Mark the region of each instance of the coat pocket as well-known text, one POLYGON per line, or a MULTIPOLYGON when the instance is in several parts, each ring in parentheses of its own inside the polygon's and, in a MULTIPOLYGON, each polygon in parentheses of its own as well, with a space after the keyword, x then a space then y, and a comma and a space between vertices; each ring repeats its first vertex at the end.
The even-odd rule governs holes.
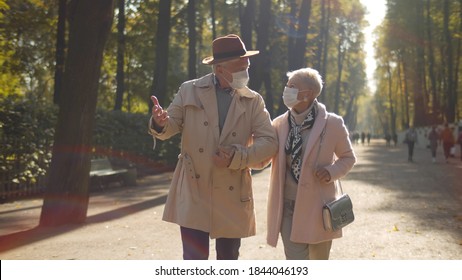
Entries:
POLYGON ((241 202, 246 202, 251 201, 253 197, 252 187, 252 181, 251 172, 249 168, 245 168, 247 169, 242 170, 242 174, 241 177, 242 179, 240 191, 240 198, 241 202))
POLYGON ((181 184, 180 189, 181 189, 180 194, 182 196, 186 195, 190 195, 190 197, 195 203, 199 198, 199 192, 198 185, 196 177, 196 174, 193 162, 190 156, 186 154, 180 154, 179 159, 182 162, 181 167, 181 171, 179 177, 182 179, 177 182, 181 184), (186 194, 182 193, 186 191, 186 194))

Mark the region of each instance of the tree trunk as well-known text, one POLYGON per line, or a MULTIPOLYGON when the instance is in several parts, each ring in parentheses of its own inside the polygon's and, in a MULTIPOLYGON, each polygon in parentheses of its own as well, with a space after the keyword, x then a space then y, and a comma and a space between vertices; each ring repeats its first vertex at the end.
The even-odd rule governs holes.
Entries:
POLYGON ((449 26, 450 17, 449 13, 451 4, 449 0, 444 0, 444 38, 446 62, 447 74, 446 78, 447 88, 447 92, 444 93, 447 95, 446 102, 446 109, 445 113, 447 122, 451 123, 455 121, 456 97, 456 92, 454 86, 454 66, 452 44, 452 37, 450 33, 449 26))
MULTIPOLYGON (((269 113, 272 118, 276 117, 274 114, 274 97, 272 85, 272 81, 270 73, 270 71, 265 71, 264 76, 264 81, 266 93, 265 104, 266 102, 266 107, 269 113)), ((276 96, 282 96, 282 94, 276 94, 276 96)))
POLYGON ((188 19, 187 17, 188 27, 189 50, 188 67, 188 75, 189 79, 193 79, 197 77, 196 66, 197 68, 196 47, 197 38, 196 25, 196 7, 195 0, 189 0, 188 5, 188 19))
POLYGON ((396 128, 394 108, 393 101, 394 101, 393 97, 392 80, 392 75, 391 68, 389 63, 387 63, 388 84, 388 95, 390 110, 390 119, 391 129, 391 133, 393 136, 396 132, 396 128))
MULTIPOLYGON (((252 65, 249 70, 251 79, 250 80, 249 87, 255 91, 259 91, 263 82, 264 75, 270 71, 270 60, 271 62, 269 51, 269 28, 271 17, 271 0, 261 0, 259 8, 259 15, 258 24, 256 29, 257 33, 257 44, 256 49, 260 51, 259 55, 252 58, 252 65)), ((268 95, 269 93, 267 90, 266 92, 268 95)))
POLYGON ((62 96, 54 142, 52 159, 49 175, 49 180, 45 194, 40 220, 40 226, 51 226, 85 222, 89 199, 89 180, 91 143, 96 106, 98 86, 104 47, 111 27, 113 16, 113 0, 74 0, 70 3, 69 16, 69 47, 64 75, 62 96))
POLYGON ((405 95, 405 87, 404 83, 403 74, 404 70, 402 70, 403 66, 402 67, 402 62, 398 55, 397 64, 397 73, 399 88, 399 94, 400 102, 397 104, 401 104, 400 109, 402 113, 400 114, 401 118, 401 124, 404 128, 405 126, 405 114, 406 110, 404 97, 405 95))
MULTIPOLYGON (((328 83, 327 71, 328 65, 328 52, 330 27, 331 5, 331 1, 327 0, 327 8, 326 14, 327 12, 325 23, 325 32, 323 35, 323 47, 322 45, 323 51, 322 63, 321 66, 320 73, 323 78, 323 81, 326 86, 328 83)), ((326 91, 324 86, 323 88, 324 94, 321 94, 320 99, 320 101, 324 103, 326 99, 326 91)))
POLYGON ((426 28, 427 29, 428 53, 429 64, 428 66, 429 72, 428 70, 430 81, 430 94, 432 97, 432 114, 436 118, 440 108, 438 95, 437 93, 435 73, 434 74, 435 69, 434 48, 433 48, 432 25, 430 6, 430 0, 427 0, 426 6, 427 8, 426 19, 427 17, 426 28))
POLYGON ((346 40, 345 35, 345 27, 341 25, 340 27, 341 29, 339 33, 339 41, 337 47, 337 78, 335 92, 334 104, 334 108, 333 111, 338 114, 339 114, 340 99, 340 94, 342 78, 343 66, 346 51, 343 48, 344 40, 346 40))
POLYGON ((212 34, 214 40, 217 37, 216 28, 215 8, 215 0, 210 0, 211 17, 212 27, 212 34))
MULTIPOLYGON (((254 25, 254 21, 256 8, 256 4, 255 0, 247 0, 247 4, 245 8, 243 13, 240 14, 240 26, 241 38, 245 45, 247 49, 248 50, 253 49, 252 44, 252 32, 254 25)), ((241 2, 238 3, 241 5, 241 2)))
POLYGON ((404 95, 405 112, 404 127, 409 127, 410 123, 410 117, 409 106, 410 108, 409 102, 410 98, 409 97, 408 74, 408 67, 404 57, 402 59, 403 75, 404 95))
POLYGON ((321 69, 323 53, 323 41, 326 31, 326 0, 320 0, 320 6, 319 4, 321 19, 320 17, 319 28, 319 32, 317 36, 317 40, 316 54, 314 66, 321 74, 321 69))
MULTIPOLYGON (((154 95, 158 98, 160 106, 167 106, 166 102, 168 63, 169 41, 170 29, 171 7, 171 0, 160 0, 159 5, 159 10, 156 37, 154 41, 157 42, 156 49, 156 53, 155 60, 156 58, 155 68, 152 87, 152 93, 149 95, 154 95)), ((149 97, 150 107, 151 109, 153 105, 152 102, 149 97)), ((151 110, 149 108, 149 113, 151 110)))
POLYGON ((57 27, 56 55, 56 60, 54 82, 54 94, 53 98, 54 104, 59 105, 60 103, 60 97, 62 93, 62 81, 64 72, 65 52, 66 45, 65 41, 66 17, 67 4, 67 0, 59 0, 58 22, 57 27))
POLYGON ((125 62, 124 64, 125 48, 125 0, 118 0, 118 21, 117 25, 118 33, 117 56, 117 70, 116 77, 117 85, 115 103, 114 110, 119 111, 122 109, 124 90, 125 92, 125 77, 124 68, 125 62))
MULTIPOLYGON (((287 19, 291 22, 289 24, 288 39, 288 49, 287 47, 288 53, 287 52, 288 61, 288 65, 287 66, 289 71, 294 69, 293 68, 292 63, 293 58, 292 55, 294 54, 295 46, 295 35, 297 32, 295 19, 296 17, 296 13, 298 9, 297 5, 296 0, 289 0, 290 12, 289 19, 287 19)), ((281 99, 281 104, 280 108, 284 106, 282 102, 282 97, 281 99)))
MULTIPOLYGON (((303 0, 301 4, 300 8, 298 8, 296 0, 290 0, 290 16, 289 20, 291 21, 289 25, 288 38, 288 51, 287 55, 288 59, 288 71, 293 71, 301 68, 305 66, 306 38, 307 37, 309 21, 311 9, 311 0, 303 0), (298 18, 296 16, 296 11, 300 11, 298 18), (297 21, 294 19, 297 18, 297 21)), ((279 97, 278 115, 283 113, 286 108, 281 97, 279 97)))
MULTIPOLYGON (((459 99, 460 95, 456 93, 460 92, 459 91, 458 87, 459 83, 458 76, 459 78, 461 52, 462 50, 462 41, 461 36, 458 36, 457 43, 457 47, 455 63, 456 67, 454 72, 454 87, 455 93, 456 115, 456 120, 460 120, 462 119, 462 115, 461 107, 456 105, 459 104, 459 99)), ((459 34, 462 34, 462 8, 460 9, 459 10, 459 34)), ((462 0, 459 0, 459 6, 462 7, 462 0)))
MULTIPOLYGON (((413 59, 414 63, 413 76, 414 109, 414 120, 413 125, 417 127, 427 125, 426 114, 426 105, 424 101, 424 72, 424 48, 422 42, 415 42, 414 49, 414 55, 413 59)), ((422 5, 415 5, 414 32, 418 38, 425 38, 423 28, 424 24, 423 19, 423 9, 422 5)))
POLYGON ((289 48, 288 61, 289 59, 288 71, 299 69, 306 66, 305 61, 305 55, 306 51, 308 28, 309 24, 309 20, 311 12, 311 0, 303 0, 300 7, 300 12, 298 18, 298 29, 294 32, 296 32, 295 40, 293 43, 293 49, 289 48))

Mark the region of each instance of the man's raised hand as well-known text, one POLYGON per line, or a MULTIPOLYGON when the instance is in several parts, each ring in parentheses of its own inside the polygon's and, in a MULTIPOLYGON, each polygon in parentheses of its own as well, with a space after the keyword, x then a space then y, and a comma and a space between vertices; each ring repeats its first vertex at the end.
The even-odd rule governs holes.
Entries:
POLYGON ((155 126, 161 129, 165 126, 167 122, 169 117, 167 111, 162 108, 159 103, 157 98, 155 96, 151 96, 151 99, 153 103, 152 112, 152 118, 155 126))

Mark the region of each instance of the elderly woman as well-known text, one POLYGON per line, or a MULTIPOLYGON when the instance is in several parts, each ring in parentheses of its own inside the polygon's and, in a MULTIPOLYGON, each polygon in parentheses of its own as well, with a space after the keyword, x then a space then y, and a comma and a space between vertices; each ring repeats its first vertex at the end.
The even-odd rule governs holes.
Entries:
POLYGON ((332 232, 324 230, 322 215, 322 208, 325 203, 334 200, 336 193, 334 181, 346 175, 357 161, 349 138, 348 131, 341 117, 332 113, 328 113, 325 106, 317 101, 322 89, 322 78, 316 70, 309 68, 304 68, 286 74, 289 78, 283 93, 283 102, 290 109, 274 120, 273 125, 276 129, 279 141, 279 151, 272 159, 271 177, 268 201, 268 223, 267 240, 268 244, 276 247, 280 233, 283 241, 285 254, 287 259, 328 259, 333 239, 342 237, 342 230, 332 232))

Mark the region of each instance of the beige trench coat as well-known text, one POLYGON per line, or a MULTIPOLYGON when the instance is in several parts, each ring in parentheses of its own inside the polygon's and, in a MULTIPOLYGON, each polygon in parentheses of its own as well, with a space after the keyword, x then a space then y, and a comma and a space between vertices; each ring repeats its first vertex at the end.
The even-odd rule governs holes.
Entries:
MULTIPOLYGON (((335 190, 334 181, 347 174, 356 162, 356 158, 349 139, 347 130, 341 117, 327 112, 323 104, 318 103, 318 114, 307 142, 303 160, 293 216, 293 222, 291 234, 291 241, 299 243, 314 244, 343 236, 341 230, 332 233, 324 230, 322 218, 322 208, 325 202, 333 200, 335 196, 335 190), (314 175, 317 154, 319 149, 320 136, 326 124, 326 131, 317 162, 317 167, 325 167, 331 175, 331 182, 323 183, 316 179, 314 175), (338 159, 334 161, 334 154, 338 159)), ((285 144, 287 139, 289 130, 288 117, 288 112, 273 120, 273 125, 276 129, 279 141, 279 150, 272 160, 271 178, 268 199, 268 210, 267 241, 269 245, 276 247, 281 227, 283 212, 284 188, 285 184, 286 164, 285 144)))
POLYGON ((149 125, 150 132, 154 137, 162 140, 167 139, 178 133, 182 133, 181 153, 174 173, 163 216, 163 220, 185 227, 199 230, 210 233, 211 238, 239 238, 255 235, 256 231, 252 183, 250 169, 260 167, 263 160, 270 158, 275 154, 277 147, 277 138, 264 102, 259 94, 246 88, 234 94, 224 126, 220 136, 219 130, 216 91, 213 82, 213 75, 209 74, 199 79, 186 82, 182 85, 168 109, 169 121, 160 134, 151 128, 152 118, 149 125), (233 145, 236 151, 229 168, 217 168, 212 161, 212 157, 219 146, 228 146, 233 145))

